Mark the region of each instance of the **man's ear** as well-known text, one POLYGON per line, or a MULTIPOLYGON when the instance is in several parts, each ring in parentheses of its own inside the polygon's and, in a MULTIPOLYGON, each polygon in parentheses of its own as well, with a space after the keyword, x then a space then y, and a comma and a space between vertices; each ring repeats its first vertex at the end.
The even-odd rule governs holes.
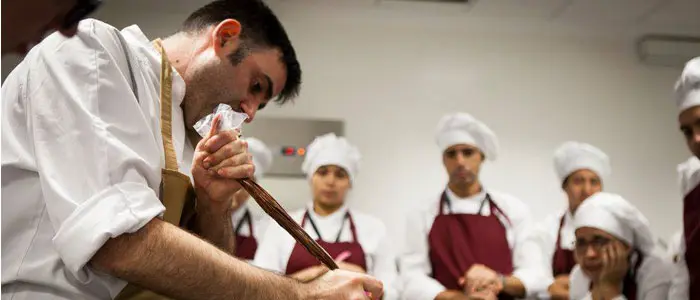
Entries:
POLYGON ((214 49, 218 53, 222 52, 231 53, 237 48, 240 42, 240 36, 242 29, 240 22, 234 19, 226 19, 217 25, 212 32, 212 40, 214 49))

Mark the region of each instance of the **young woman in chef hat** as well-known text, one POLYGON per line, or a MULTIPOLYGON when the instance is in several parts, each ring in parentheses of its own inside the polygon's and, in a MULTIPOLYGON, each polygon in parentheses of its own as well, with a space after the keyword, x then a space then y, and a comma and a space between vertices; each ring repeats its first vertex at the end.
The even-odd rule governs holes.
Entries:
POLYGON ((646 217, 636 208, 619 195, 601 192, 590 197, 579 206, 574 216, 574 223, 576 239, 575 254, 579 264, 573 269, 570 279, 570 299, 615 299, 644 300, 663 300, 667 299, 671 281, 672 268, 670 262, 665 259, 658 248, 646 217))
MULTIPOLYGON (((384 299, 397 299, 397 293, 394 288, 397 275, 394 251, 388 237, 386 228, 382 221, 376 218, 349 208, 348 196, 355 182, 361 157, 357 148, 349 143, 345 138, 330 133, 318 137, 308 146, 302 169, 307 176, 312 190, 312 201, 303 209, 290 214, 337 262, 340 268, 369 274, 384 282, 384 299)), ((298 243, 282 228, 275 224, 270 226, 255 256, 254 264, 263 268, 283 273, 304 282, 310 281, 324 274, 328 269, 320 264, 302 245, 298 243)))

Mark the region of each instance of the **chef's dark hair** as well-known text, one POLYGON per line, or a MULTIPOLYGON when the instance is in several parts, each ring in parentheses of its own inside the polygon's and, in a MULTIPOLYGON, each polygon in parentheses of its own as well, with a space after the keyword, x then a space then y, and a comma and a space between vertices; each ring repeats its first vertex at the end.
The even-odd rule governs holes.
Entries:
MULTIPOLYGON (((275 101, 282 104, 292 99, 298 95, 301 83, 301 69, 293 47, 283 26, 269 7, 262 0, 218 0, 205 5, 190 15, 183 23, 182 32, 197 32, 228 19, 236 19, 242 26, 241 37, 247 48, 278 48, 282 54, 282 61, 286 67, 287 80, 279 96, 275 101)), ((237 51, 230 58, 235 64, 241 54, 237 51)))

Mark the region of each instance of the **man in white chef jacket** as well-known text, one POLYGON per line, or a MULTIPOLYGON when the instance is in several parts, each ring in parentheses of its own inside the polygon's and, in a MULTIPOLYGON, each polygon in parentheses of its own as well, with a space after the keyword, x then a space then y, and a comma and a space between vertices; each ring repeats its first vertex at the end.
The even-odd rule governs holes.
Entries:
MULTIPOLYGON (((235 252, 235 256, 250 262, 252 261, 268 225, 271 220, 267 215, 253 213, 249 206, 250 195, 246 190, 240 189, 234 196, 232 204, 233 209, 232 218, 233 227, 236 239, 235 252)), ((256 138, 245 138, 248 145, 248 149, 252 156, 253 163, 255 167, 254 180, 257 181, 270 169, 273 159, 272 153, 265 143, 256 138)))
POLYGON ((547 289, 539 292, 541 298, 560 299, 569 299, 569 275, 576 263, 574 255, 575 238, 573 220, 573 215, 580 204, 593 194, 601 191, 611 172, 610 160, 607 154, 595 146, 585 143, 570 141, 562 144, 554 153, 554 164, 556 173, 563 190, 567 194, 568 204, 565 211, 552 214, 535 226, 534 237, 540 246, 542 252, 543 266, 547 271, 545 280, 550 284, 545 285, 547 289))
POLYGON ((700 159, 700 100, 700 57, 696 57, 688 62, 676 84, 675 90, 676 102, 679 113, 678 119, 680 128, 686 140, 687 147, 693 155, 685 162, 681 164, 677 168, 679 175, 684 204, 683 225, 683 241, 678 245, 679 259, 674 265, 674 276, 669 299, 700 299, 700 159))
POLYGON ((438 124, 436 138, 449 179, 445 190, 431 197, 421 204, 407 219, 405 252, 400 257, 400 268, 403 284, 403 299, 412 300, 445 299, 467 299, 467 295, 489 298, 509 299, 525 297, 537 283, 540 264, 536 245, 527 241, 532 222, 529 209, 519 198, 484 187, 479 179, 479 172, 485 159, 495 160, 498 152, 498 138, 485 124, 466 113, 453 113, 443 117, 438 124))
POLYGON ((165 126, 160 126, 161 119, 172 124, 172 148, 180 173, 193 174, 197 199, 197 216, 193 221, 202 237, 228 252, 233 239, 230 218, 231 195, 241 187, 228 178, 251 177, 254 170, 244 143, 231 132, 216 134, 197 144, 199 137, 191 126, 222 102, 248 114, 251 122, 257 111, 273 99, 283 103, 298 93, 301 72, 292 47, 282 26, 268 7, 259 1, 226 0, 213 2, 199 9, 185 21, 180 32, 163 40, 150 41, 136 25, 120 31, 100 21, 86 20, 80 23, 76 37, 68 39, 55 33, 33 49, 2 86, 2 136, 2 298, 23 299, 112 299, 129 282, 170 297, 190 299, 303 299, 323 293, 330 299, 364 295, 365 288, 377 296, 381 296, 381 283, 363 274, 333 272, 307 285, 255 268, 191 234, 158 218, 165 210, 158 196, 164 160, 165 126), (159 99, 172 98, 171 117, 161 118, 159 99))

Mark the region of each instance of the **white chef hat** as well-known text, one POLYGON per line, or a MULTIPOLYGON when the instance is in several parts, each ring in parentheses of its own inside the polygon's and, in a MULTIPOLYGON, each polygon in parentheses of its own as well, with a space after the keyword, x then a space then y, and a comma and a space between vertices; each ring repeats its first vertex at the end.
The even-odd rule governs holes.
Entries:
POLYGON ((261 178, 270 168, 273 160, 271 151, 263 142, 258 139, 251 137, 245 138, 245 140, 248 144, 248 150, 251 154, 253 159, 253 163, 255 167, 255 172, 254 176, 257 178, 261 178))
POLYGON ((676 83, 675 88, 676 99, 679 112, 680 113, 689 108, 700 105, 700 57, 696 57, 686 63, 685 67, 680 77, 676 83))
POLYGON ((647 218, 635 207, 619 195, 610 193, 598 192, 587 199, 577 209, 574 216, 574 225, 576 230, 582 227, 589 227, 602 230, 622 240, 632 247, 638 249, 646 254, 656 251, 656 243, 647 218))
POLYGON ((592 171, 597 174, 604 183, 610 175, 611 171, 611 167, 609 157, 603 151, 596 147, 589 144, 579 142, 569 141, 562 144, 554 153, 554 164, 557 175, 562 183, 570 175, 578 170, 587 169, 592 171))
POLYGON ((306 154, 302 166, 302 170, 310 179, 319 167, 327 165, 336 165, 342 167, 348 174, 352 183, 359 169, 359 164, 361 157, 359 150, 348 142, 346 138, 336 136, 333 132, 328 134, 317 136, 311 144, 307 148, 306 154))
POLYGON ((478 148, 484 153, 486 158, 490 160, 495 160, 498 152, 498 140, 494 132, 483 123, 470 115, 470 114, 458 112, 458 113, 449 114, 442 117, 438 124, 436 132, 436 140, 439 147, 443 151, 454 145, 461 144, 466 144, 474 146, 478 148))

